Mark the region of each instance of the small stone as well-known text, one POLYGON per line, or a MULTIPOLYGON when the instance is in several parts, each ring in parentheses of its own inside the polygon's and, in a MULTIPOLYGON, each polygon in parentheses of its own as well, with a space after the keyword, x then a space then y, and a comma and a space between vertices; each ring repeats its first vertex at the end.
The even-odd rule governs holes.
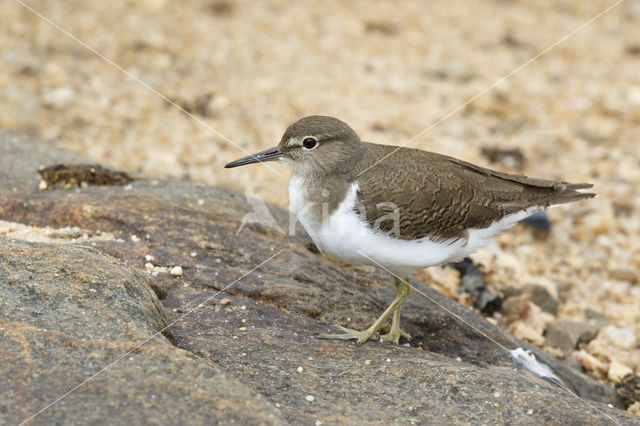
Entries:
MULTIPOLYGON (((621 381, 615 385, 616 392, 626 405, 631 405, 635 402, 636 404, 640 403, 640 376, 631 374, 629 374, 621 379, 621 381)), ((637 413, 640 414, 640 409, 637 413)))
POLYGON ((204 200, 202 199, 198 199, 197 202, 198 205, 201 206, 204 204, 204 200))
POLYGON ((233 335, 232 338, 233 340, 237 340, 240 338, 236 335, 233 335))
POLYGON ((558 312, 558 305, 556 300, 549 292, 546 288, 540 285, 534 284, 530 284, 522 287, 522 293, 529 294, 530 300, 544 311, 549 313, 555 316, 558 312))
POLYGON ((44 180, 40 180, 39 185, 39 190, 41 190, 42 191, 47 189, 48 187, 48 185, 46 181, 44 180))
POLYGON ((140 238, 135 235, 130 235, 130 238, 132 242, 140 242, 141 240, 140 238))
POLYGON ((584 350, 580 350, 573 353, 573 355, 581 364, 584 369, 588 371, 603 373, 608 373, 608 366, 584 350))
POLYGON ((389 359, 388 357, 386 360, 387 363, 390 363, 391 361, 390 357, 389 359))
POLYGON ((365 360, 364 364, 368 366, 369 365, 371 364, 371 360, 367 359, 368 360, 365 360))
POLYGON ((546 211, 540 211, 528 217, 521 221, 522 223, 535 229, 535 230, 547 232, 551 230, 551 223, 549 219, 548 215, 546 211))
POLYGON ((545 338, 544 345, 560 349, 566 355, 578 346, 579 343, 587 343, 594 339, 598 332, 607 325, 607 321, 600 319, 592 319, 581 321, 560 320, 552 322, 548 325, 545 331, 545 338))
POLYGON ((196 257, 197 255, 197 253, 195 252, 191 252, 190 255, 192 257, 196 257))
POLYGON ((240 327, 239 330, 241 332, 246 332, 247 328, 243 326, 244 327, 240 327))
POLYGON ((299 373, 302 373, 303 371, 303 367, 301 366, 299 367, 298 367, 296 371, 299 373))
POLYGON ((174 267, 170 269, 170 274, 173 276, 180 276, 183 274, 183 270, 181 266, 174 266, 174 267))
POLYGON ((154 266, 152 263, 148 262, 146 264, 145 262, 144 268, 145 266, 145 270, 150 271, 148 270, 153 270, 154 266))
POLYGON ((315 398, 314 397, 313 395, 308 395, 304 398, 308 401, 311 402, 313 402, 315 398))
POLYGON ((637 347, 637 339, 634 333, 631 329, 627 328, 617 328, 612 326, 608 327, 604 330, 604 338, 610 342, 610 343, 619 348, 627 350, 633 349, 637 347))
POLYGON ((199 303, 198 308, 202 309, 206 307, 205 306, 204 304, 200 304, 199 303))
POLYGON ((472 69, 462 62, 456 61, 444 62, 427 71, 426 75, 434 79, 443 80, 452 80, 458 83, 464 83, 473 79, 475 75, 472 69))
POLYGON ((633 370, 629 367, 621 363, 614 359, 610 364, 607 376, 609 379, 615 383, 619 383, 624 377, 633 373, 633 370))
POLYGON ((627 412, 637 416, 640 416, 640 402, 637 401, 635 402, 627 408, 627 412))
POLYGON ((49 89, 44 91, 42 98, 43 104, 47 107, 57 109, 61 109, 67 107, 72 101, 75 96, 75 90, 70 87, 59 87, 57 88, 49 89))
POLYGON ((231 303, 232 303, 231 299, 225 297, 220 301, 220 305, 225 306, 230 304, 231 303))
POLYGON ((145 256, 145 260, 148 262, 153 262, 151 261, 155 260, 154 256, 148 254, 146 255, 145 256))

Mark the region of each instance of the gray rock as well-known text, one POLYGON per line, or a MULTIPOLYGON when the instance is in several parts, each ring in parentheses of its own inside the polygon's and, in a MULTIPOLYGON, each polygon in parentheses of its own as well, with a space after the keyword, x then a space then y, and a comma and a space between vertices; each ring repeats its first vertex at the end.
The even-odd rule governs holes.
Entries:
POLYGON ((530 284, 522 287, 522 293, 530 295, 530 300, 544 311, 549 313, 553 315, 557 315, 558 311, 558 306, 557 302, 554 297, 550 294, 546 288, 542 286, 534 284, 530 284))
POLYGON ((576 348, 579 343, 587 343, 597 336, 598 331, 608 324, 608 320, 604 319, 589 319, 582 321, 558 320, 553 322, 548 325, 545 331, 545 346, 555 347, 563 351, 566 355, 576 348))
POLYGON ((551 230, 551 224, 550 220, 546 211, 540 211, 522 220, 521 223, 522 223, 535 229, 535 230, 547 232, 551 230))
MULTIPOLYGON (((0 179, 0 219, 41 226, 72 227, 112 233, 123 241, 96 241, 95 251, 82 247, 5 242, 0 261, 8 276, 28 274, 18 282, 52 282, 57 287, 65 284, 55 276, 57 266, 17 259, 10 254, 18 246, 20 257, 30 258, 29 250, 49 250, 57 264, 70 264, 66 279, 72 295, 44 319, 37 319, 42 306, 36 297, 21 307, 11 305, 0 331, 0 375, 10 378, 11 387, 0 387, 0 422, 18 422, 111 362, 119 361, 39 416, 41 423, 142 422, 245 423, 362 423, 499 423, 600 424, 610 416, 621 423, 631 423, 632 417, 605 404, 623 405, 615 390, 598 383, 538 349, 519 340, 419 281, 412 281, 418 291, 403 308, 404 327, 414 336, 410 346, 318 340, 316 334, 329 331, 333 322, 358 329, 369 325, 393 297, 391 276, 373 268, 344 266, 311 251, 310 239, 300 230, 293 238, 263 224, 248 224, 236 235, 243 218, 254 210, 242 195, 190 182, 138 180, 130 188, 94 186, 66 191, 37 191, 37 166, 68 162, 68 154, 45 148, 28 138, 12 144, 13 136, 0 134, 0 173, 14 173, 11 183, 0 179), (542 379, 515 363, 502 347, 529 349, 558 375, 570 391, 542 379), (142 275, 146 255, 153 255, 156 266, 182 266, 182 277, 142 275), (144 338, 151 337, 167 320, 170 327, 130 355, 126 353, 144 338), (122 293, 117 287, 125 279, 133 291, 122 293), (112 312, 122 312, 126 319, 118 322, 112 312), (592 401, 590 406, 580 401, 572 392, 592 401), (81 310, 93 310, 82 323, 81 310), (167 319, 153 307, 162 304, 167 319), (53 256, 55 252, 66 253, 67 258, 53 256), (158 302, 146 287, 154 288, 158 302)), ((288 212, 267 206, 282 229, 287 229, 288 212)), ((4 291, 16 301, 16 289, 2 287, 4 291)), ((45 293, 65 298, 58 288, 45 293)))
POLYGON ((19 242, 0 237, 0 377, 4 378, 0 391, 0 424, 19 424, 44 409, 34 420, 40 424, 98 423, 109 422, 181 424, 186 420, 201 424, 221 422, 256 423, 281 423, 282 419, 273 406, 262 397, 210 363, 176 347, 160 332, 167 324, 162 307, 143 276, 110 256, 89 248, 67 245, 19 242), (53 403, 67 391, 73 391, 59 402, 53 403), (71 390, 88 380, 76 391, 71 390))

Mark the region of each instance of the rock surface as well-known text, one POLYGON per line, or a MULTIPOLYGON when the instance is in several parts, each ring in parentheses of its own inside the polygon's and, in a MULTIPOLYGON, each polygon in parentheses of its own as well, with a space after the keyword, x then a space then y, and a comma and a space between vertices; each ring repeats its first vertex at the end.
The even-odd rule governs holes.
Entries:
MULTIPOLYGON (((601 424, 611 419, 628 424, 636 419, 606 404, 623 406, 615 390, 595 382, 540 350, 517 339, 417 280, 413 282, 417 291, 403 309, 404 325, 413 338, 410 345, 400 346, 370 342, 359 347, 350 342, 318 340, 316 334, 330 330, 332 322, 359 329, 370 324, 394 295, 390 276, 370 267, 347 267, 314 252, 310 241, 300 229, 291 237, 268 225, 249 223, 238 233, 243 218, 254 210, 243 196, 210 186, 180 181, 135 181, 130 186, 90 187, 64 191, 38 191, 37 168, 79 159, 8 133, 0 133, 0 220, 57 228, 72 227, 112 233, 117 240, 72 244, 27 243, 0 238, 0 339, 1 375, 7 379, 0 388, 0 423, 23 421, 96 373, 95 377, 35 417, 39 423, 61 423, 111 421, 174 423, 339 423, 492 423, 601 424), (514 362, 505 349, 528 348, 588 404, 568 390, 544 380, 514 362), (183 275, 172 276, 168 271, 180 265, 183 275)), ((287 230, 288 213, 268 205, 280 228, 287 230)))
POLYGON ((545 331, 545 346, 554 347, 560 349, 566 356, 582 342, 587 343, 592 340, 603 327, 609 322, 605 319, 590 319, 582 321, 558 320, 553 322, 548 325, 545 331))

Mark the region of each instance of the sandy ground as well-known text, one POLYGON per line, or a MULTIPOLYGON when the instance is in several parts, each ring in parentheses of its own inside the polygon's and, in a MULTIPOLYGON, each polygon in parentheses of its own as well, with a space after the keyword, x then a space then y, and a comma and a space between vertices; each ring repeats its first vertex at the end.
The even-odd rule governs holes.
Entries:
MULTIPOLYGON (((226 162, 276 144, 287 125, 304 115, 329 114, 348 122, 367 141, 429 149, 499 169, 543 177, 594 182, 600 198, 551 210, 553 230, 548 239, 537 238, 530 230, 519 228, 505 234, 475 257, 484 264, 488 282, 495 287, 543 284, 554 296, 563 291, 558 318, 582 319, 587 306, 606 315, 615 326, 636 336, 636 344, 612 355, 603 344, 587 350, 603 364, 598 371, 583 363, 593 376, 607 381, 607 368, 616 361, 640 372, 640 203, 640 1, 626 0, 537 58, 528 62, 612 5, 615 1, 420 1, 326 1, 318 2, 194 0, 181 2, 154 0, 96 2, 28 0, 30 6, 114 63, 110 63, 13 0, 2 0, 0 20, 0 127, 34 135, 53 144, 144 175, 193 179, 255 193, 266 200, 286 207, 288 170, 283 165, 222 169, 226 162), (520 167, 512 162, 492 164, 480 153, 483 146, 521 150, 526 162, 520 167)), ((458 281, 453 272, 434 270, 423 274, 444 289, 458 281)), ((514 331, 539 344, 541 330, 514 331)))

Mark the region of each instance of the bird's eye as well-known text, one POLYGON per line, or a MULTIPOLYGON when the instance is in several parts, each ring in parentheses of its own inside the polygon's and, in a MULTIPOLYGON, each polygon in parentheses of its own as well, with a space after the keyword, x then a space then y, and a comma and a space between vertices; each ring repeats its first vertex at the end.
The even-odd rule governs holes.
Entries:
POLYGON ((309 149, 309 150, 314 148, 317 144, 317 140, 316 139, 311 137, 308 137, 303 140, 303 144, 304 148, 309 149))

